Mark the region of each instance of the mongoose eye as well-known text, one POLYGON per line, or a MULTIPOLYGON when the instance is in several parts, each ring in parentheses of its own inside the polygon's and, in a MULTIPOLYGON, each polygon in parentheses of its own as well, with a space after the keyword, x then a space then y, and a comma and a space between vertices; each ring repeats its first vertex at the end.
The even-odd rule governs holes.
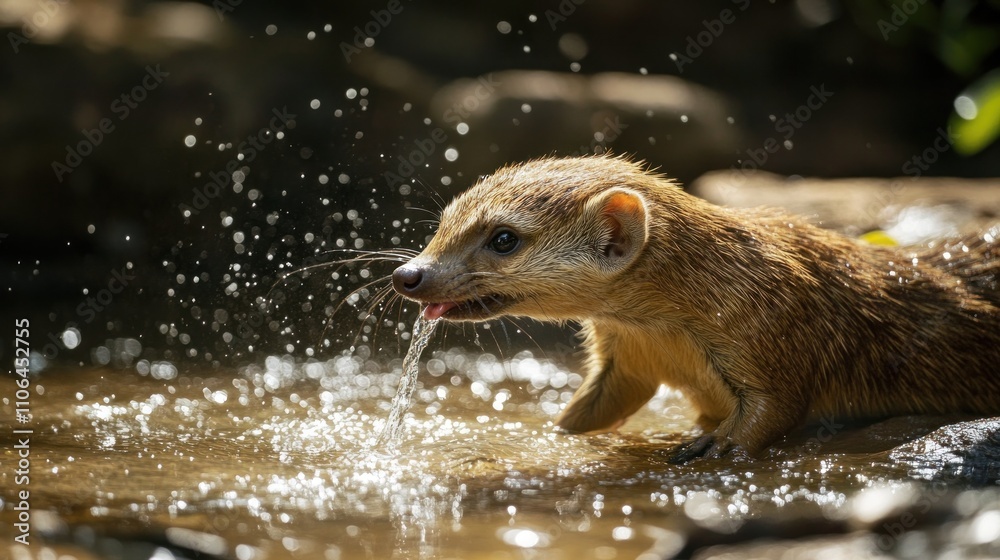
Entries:
POLYGON ((514 251, 519 245, 520 240, 514 232, 507 230, 501 230, 495 234, 488 244, 488 247, 497 254, 504 255, 508 254, 514 251))

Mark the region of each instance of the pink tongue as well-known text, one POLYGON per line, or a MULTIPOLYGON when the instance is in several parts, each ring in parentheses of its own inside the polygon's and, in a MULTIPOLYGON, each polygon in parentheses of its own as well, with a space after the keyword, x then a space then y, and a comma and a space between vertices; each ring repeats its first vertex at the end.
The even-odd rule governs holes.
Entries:
POLYGON ((451 302, 447 302, 445 303, 435 303, 429 304, 424 308, 423 317, 428 320, 437 320, 449 310, 457 306, 457 303, 451 302))

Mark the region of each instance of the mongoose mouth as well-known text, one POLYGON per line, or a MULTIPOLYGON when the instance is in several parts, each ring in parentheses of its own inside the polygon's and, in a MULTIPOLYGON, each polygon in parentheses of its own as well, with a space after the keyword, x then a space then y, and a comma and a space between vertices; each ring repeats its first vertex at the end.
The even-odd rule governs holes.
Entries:
POLYGON ((452 321, 471 321, 484 320, 502 314, 502 310, 510 306, 513 302, 510 298, 497 294, 493 294, 458 302, 453 301, 436 303, 432 302, 426 303, 423 312, 423 317, 428 320, 433 320, 441 318, 452 321))

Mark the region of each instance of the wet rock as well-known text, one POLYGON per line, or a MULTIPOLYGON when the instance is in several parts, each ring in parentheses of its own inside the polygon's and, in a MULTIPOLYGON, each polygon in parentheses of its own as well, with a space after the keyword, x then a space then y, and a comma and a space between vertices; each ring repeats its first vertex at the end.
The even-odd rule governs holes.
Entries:
POLYGON ((962 480, 978 485, 994 484, 1000 477, 1000 418, 989 418, 946 425, 913 441, 897 447, 888 454, 890 462, 908 466, 911 470, 910 475, 931 480, 962 480))
POLYGON ((841 423, 828 420, 810 424, 797 431, 771 450, 771 459, 785 458, 810 463, 818 454, 828 458, 838 456, 866 457, 874 464, 879 464, 883 476, 893 472, 901 479, 981 485, 990 485, 1000 478, 1000 418, 971 419, 968 415, 915 415, 894 417, 872 423, 861 420, 841 423))

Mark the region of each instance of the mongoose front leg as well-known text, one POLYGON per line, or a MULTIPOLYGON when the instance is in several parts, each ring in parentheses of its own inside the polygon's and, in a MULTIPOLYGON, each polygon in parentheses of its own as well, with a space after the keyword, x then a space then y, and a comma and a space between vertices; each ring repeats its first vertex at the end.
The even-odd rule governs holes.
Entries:
POLYGON ((801 422, 807 411, 806 399, 801 399, 795 404, 763 394, 743 395, 735 412, 723 421, 716 430, 679 445, 671 452, 670 461, 674 463, 684 463, 697 458, 716 458, 728 456, 743 458, 756 455, 781 436, 792 430, 797 424, 801 422))
POLYGON ((616 366, 615 360, 610 359, 597 371, 590 374, 575 394, 556 422, 559 427, 567 431, 583 433, 609 431, 616 429, 653 397, 659 385, 648 376, 633 375, 616 366))

